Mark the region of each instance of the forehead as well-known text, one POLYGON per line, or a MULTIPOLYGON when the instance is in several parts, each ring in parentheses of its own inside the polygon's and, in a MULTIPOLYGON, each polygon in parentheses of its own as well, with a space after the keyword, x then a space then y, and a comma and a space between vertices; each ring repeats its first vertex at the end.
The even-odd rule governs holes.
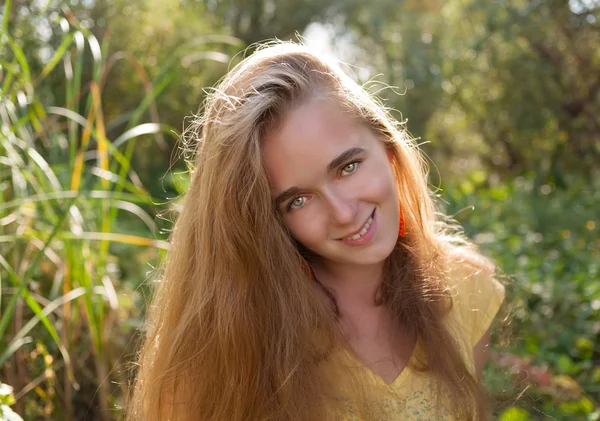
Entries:
POLYGON ((346 150, 355 147, 361 147, 368 150, 379 143, 369 129, 355 120, 329 101, 314 100, 301 105, 289 112, 285 119, 265 137, 263 145, 263 157, 270 180, 276 193, 292 186, 302 187, 311 185, 326 175, 326 168, 331 161, 346 150))

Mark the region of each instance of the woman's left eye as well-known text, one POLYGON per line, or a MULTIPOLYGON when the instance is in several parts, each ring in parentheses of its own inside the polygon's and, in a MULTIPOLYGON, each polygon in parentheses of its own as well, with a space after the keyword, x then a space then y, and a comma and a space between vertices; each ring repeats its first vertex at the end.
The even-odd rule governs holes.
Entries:
POLYGON ((343 167, 342 169, 342 173, 345 175, 351 174, 355 172, 358 166, 359 162, 357 161, 350 163, 343 167))

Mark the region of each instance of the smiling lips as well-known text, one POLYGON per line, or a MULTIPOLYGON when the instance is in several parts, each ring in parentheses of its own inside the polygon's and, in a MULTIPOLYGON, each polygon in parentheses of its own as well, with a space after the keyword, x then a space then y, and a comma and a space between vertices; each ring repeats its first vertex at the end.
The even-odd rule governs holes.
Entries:
POLYGON ((340 240, 346 242, 353 242, 360 239, 368 233, 371 226, 373 222, 374 212, 376 211, 373 211, 373 212, 360 230, 349 236, 341 238, 340 240))

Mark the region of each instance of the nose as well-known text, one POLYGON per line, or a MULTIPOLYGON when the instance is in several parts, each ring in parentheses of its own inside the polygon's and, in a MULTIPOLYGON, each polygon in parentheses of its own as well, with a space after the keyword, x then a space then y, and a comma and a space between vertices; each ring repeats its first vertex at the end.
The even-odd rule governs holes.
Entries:
POLYGON ((326 196, 326 200, 330 211, 330 219, 337 225, 352 225, 352 223, 356 221, 358 207, 356 199, 351 198, 337 192, 330 191, 326 196))

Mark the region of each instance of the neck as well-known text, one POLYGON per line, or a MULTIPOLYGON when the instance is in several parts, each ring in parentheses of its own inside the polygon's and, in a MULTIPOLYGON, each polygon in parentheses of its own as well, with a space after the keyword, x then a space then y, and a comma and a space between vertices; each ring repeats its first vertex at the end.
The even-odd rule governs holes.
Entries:
POLYGON ((340 313, 354 312, 362 310, 375 309, 375 293, 383 278, 384 262, 372 265, 357 265, 341 264, 330 262, 322 262, 315 267, 316 276, 324 286, 332 290, 336 296, 340 313))

